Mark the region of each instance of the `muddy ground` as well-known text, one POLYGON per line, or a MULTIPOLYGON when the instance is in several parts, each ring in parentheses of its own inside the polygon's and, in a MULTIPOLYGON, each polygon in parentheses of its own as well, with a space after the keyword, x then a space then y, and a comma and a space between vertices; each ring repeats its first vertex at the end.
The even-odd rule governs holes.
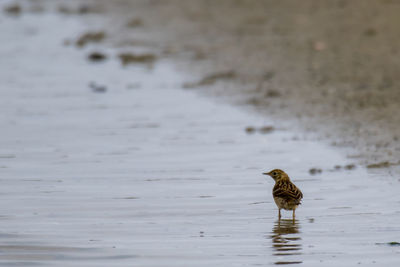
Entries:
POLYGON ((108 35, 105 41, 108 46, 117 47, 123 50, 150 51, 158 57, 175 59, 181 71, 188 72, 196 78, 184 82, 184 87, 226 97, 229 101, 255 109, 276 119, 275 124, 279 127, 282 120, 294 119, 290 124, 315 134, 312 138, 322 138, 335 146, 350 148, 346 153, 350 158, 358 158, 359 163, 372 168, 378 167, 398 169, 400 154, 400 123, 398 113, 400 97, 398 82, 400 70, 397 55, 400 41, 398 31, 400 4, 396 1, 345 1, 341 0, 325 2, 309 0, 294 4, 290 1, 259 1, 251 0, 193 1, 119 0, 115 1, 87 0, 70 2, 60 1, 32 1, 37 7, 41 3, 65 15, 79 16, 92 13, 102 14, 105 25, 88 25, 88 31, 98 30, 108 35))
POLYGON ((295 119, 292 123, 314 133, 336 146, 351 148, 347 153, 351 158, 358 158, 363 165, 373 167, 379 166, 397 168, 400 156, 400 123, 399 110, 400 92, 398 85, 400 70, 397 58, 400 40, 398 32, 400 4, 396 1, 385 0, 379 1, 303 1, 295 4, 291 1, 230 1, 120 1, 94 1, 91 6, 107 16, 114 28, 104 29, 110 36, 110 42, 118 46, 139 49, 153 47, 161 57, 173 57, 180 62, 180 70, 194 74, 198 77, 186 82, 187 88, 195 88, 213 94, 221 95, 236 103, 247 105, 275 118, 277 127, 281 124, 281 119, 295 119), (216 78, 204 84, 204 80, 216 74, 216 78), (229 77, 217 77, 221 74, 231 73, 229 77), (141 36, 141 32, 151 33, 145 37, 141 36))

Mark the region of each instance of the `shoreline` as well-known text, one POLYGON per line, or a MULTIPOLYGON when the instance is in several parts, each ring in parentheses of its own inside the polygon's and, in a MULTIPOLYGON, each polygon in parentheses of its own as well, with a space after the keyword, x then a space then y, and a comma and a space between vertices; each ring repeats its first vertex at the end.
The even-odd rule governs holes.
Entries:
POLYGON ((387 25, 394 21, 395 10, 400 10, 400 6, 393 3, 377 3, 363 4, 359 1, 321 4, 316 1, 308 1, 301 3, 295 14, 288 1, 267 1, 263 3, 236 1, 234 6, 229 0, 211 4, 206 1, 193 1, 179 4, 175 1, 139 1, 132 3, 121 1, 121 6, 102 3, 100 8, 121 25, 133 18, 141 23, 131 31, 126 29, 113 33, 110 45, 127 44, 131 42, 132 46, 123 46, 128 50, 149 50, 150 47, 140 47, 139 42, 152 44, 150 48, 157 56, 175 59, 178 70, 194 77, 183 84, 184 88, 213 96, 221 96, 226 101, 271 117, 279 124, 281 120, 295 121, 296 126, 329 144, 342 149, 346 155, 368 169, 380 168, 398 173, 400 169, 400 117, 396 116, 400 94, 396 88, 399 66, 390 59, 399 39, 393 39, 394 29, 387 25), (361 15, 355 18, 349 16, 361 6, 364 11, 375 9, 374 16, 361 15), (130 4, 136 8, 135 12, 127 14, 120 6, 127 8, 130 4), (329 24, 329 20, 337 22, 333 26, 329 24), (385 18, 381 16, 390 9, 385 18), (141 32, 146 33, 141 41, 141 32), (329 11, 324 9, 325 5, 329 6, 329 11), (273 16, 280 13, 280 18, 273 16))
POLYGON ((194 90, 201 94, 210 96, 273 119, 277 128, 288 127, 302 131, 296 138, 313 138, 340 149, 349 159, 371 170, 379 169, 387 173, 400 173, 400 116, 394 116, 399 112, 400 92, 396 87, 400 80, 400 65, 394 60, 400 39, 395 28, 400 5, 390 1, 373 2, 366 4, 362 1, 334 1, 328 3, 312 0, 302 2, 294 12, 290 1, 236 1, 224 0, 214 3, 206 0, 185 2, 174 0, 161 1, 141 0, 136 1, 120 0, 111 2, 103 0, 82 0, 71 3, 43 0, 38 2, 22 1, 31 5, 30 10, 46 9, 66 17, 94 15, 102 17, 100 25, 88 25, 86 30, 65 41, 71 46, 75 46, 77 41, 87 33, 104 33, 104 38, 96 42, 98 47, 84 53, 107 51, 110 47, 119 50, 119 54, 109 57, 119 57, 123 64, 150 63, 165 58, 174 60, 176 69, 189 78, 180 85, 187 90, 194 90), (365 12, 354 16, 360 9, 365 12))

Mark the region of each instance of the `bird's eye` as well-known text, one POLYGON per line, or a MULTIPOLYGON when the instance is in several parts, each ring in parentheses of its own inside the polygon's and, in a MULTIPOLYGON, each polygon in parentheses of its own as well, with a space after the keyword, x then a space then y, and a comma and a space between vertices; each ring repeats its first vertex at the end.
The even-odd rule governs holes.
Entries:
POLYGON ((273 172, 272 175, 275 176, 278 174, 275 172, 273 172))

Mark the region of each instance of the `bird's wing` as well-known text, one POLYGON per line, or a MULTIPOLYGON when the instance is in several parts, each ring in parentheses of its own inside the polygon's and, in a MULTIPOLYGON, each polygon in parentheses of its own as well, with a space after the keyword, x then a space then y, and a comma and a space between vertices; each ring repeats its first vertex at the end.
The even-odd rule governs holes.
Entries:
POLYGON ((304 195, 302 193, 293 183, 289 182, 277 182, 273 189, 273 196, 275 197, 279 197, 284 199, 287 201, 294 201, 299 204, 304 195))

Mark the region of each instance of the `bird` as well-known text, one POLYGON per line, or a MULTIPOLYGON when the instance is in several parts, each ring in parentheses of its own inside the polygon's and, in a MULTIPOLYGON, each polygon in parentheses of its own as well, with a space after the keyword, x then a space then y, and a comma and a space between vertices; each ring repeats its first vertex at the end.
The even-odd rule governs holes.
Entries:
POLYGON ((273 198, 279 210, 278 217, 281 218, 281 209, 290 210, 294 211, 292 217, 294 222, 295 218, 295 212, 296 208, 300 205, 303 197, 301 190, 294 185, 291 181, 288 175, 283 171, 279 169, 275 169, 271 171, 263 173, 265 175, 269 175, 274 179, 275 183, 272 193, 273 194, 273 198))

